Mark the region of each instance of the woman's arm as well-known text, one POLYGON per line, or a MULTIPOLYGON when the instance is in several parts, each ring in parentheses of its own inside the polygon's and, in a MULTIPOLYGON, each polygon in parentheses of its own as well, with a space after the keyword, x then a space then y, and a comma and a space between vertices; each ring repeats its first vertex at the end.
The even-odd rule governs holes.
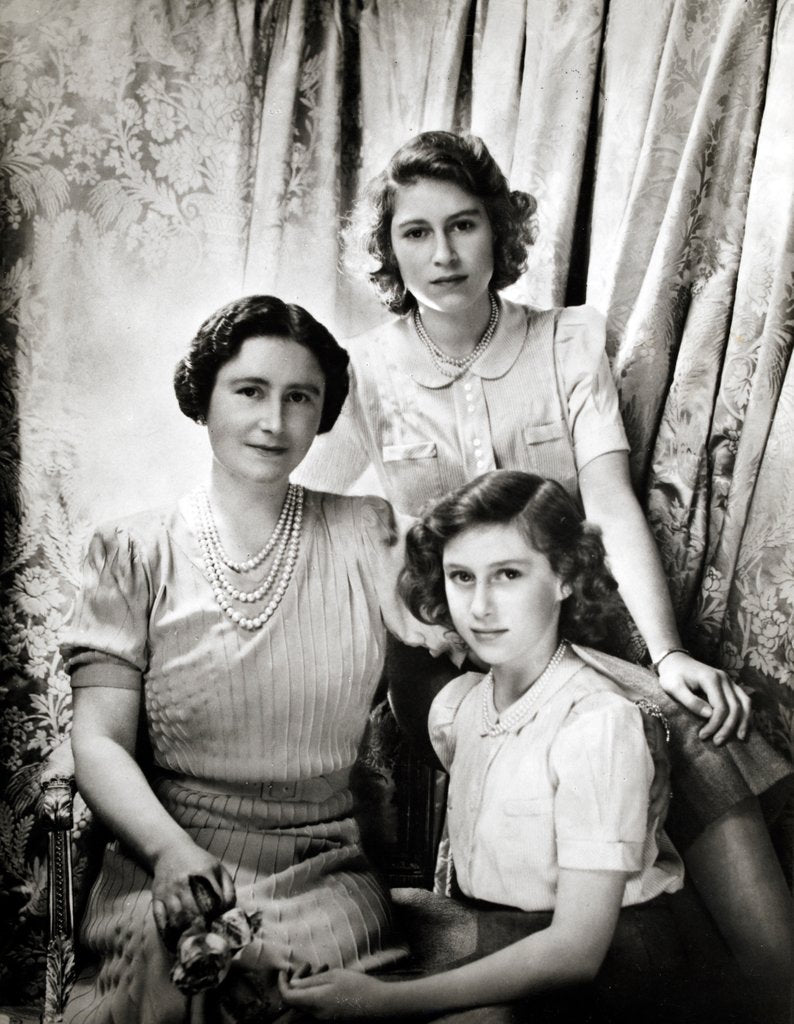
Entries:
POLYGON ((195 843, 167 812, 154 794, 134 757, 140 701, 140 691, 108 686, 79 686, 79 667, 74 674, 74 714, 72 738, 78 788, 89 806, 153 875, 153 912, 159 929, 165 937, 180 931, 200 913, 190 885, 190 876, 202 876, 215 888, 220 911, 234 905, 235 897, 233 882, 222 864, 195 843))
POLYGON ((386 982, 351 971, 339 970, 290 981, 283 976, 280 980, 282 995, 289 1004, 307 1009, 320 1018, 385 1016, 432 1012, 514 1001, 537 992, 588 981, 597 974, 615 931, 627 875, 621 872, 569 870, 560 869, 556 906, 550 926, 501 950, 460 967, 433 976, 405 981, 386 982))
MULTIPOLYGON (((682 646, 661 561, 655 541, 631 485, 627 454, 621 450, 599 456, 588 463, 579 472, 579 485, 587 518, 601 528, 610 568, 619 585, 620 593, 648 647, 651 659, 655 661, 668 650, 682 646)), ((704 664, 684 653, 674 653, 664 658, 659 668, 660 683, 665 692, 693 712, 709 720, 700 731, 700 737, 719 744, 736 736, 743 740, 748 735, 751 706, 749 696, 721 671, 704 664), (698 689, 705 694, 706 701, 697 696, 698 689)))

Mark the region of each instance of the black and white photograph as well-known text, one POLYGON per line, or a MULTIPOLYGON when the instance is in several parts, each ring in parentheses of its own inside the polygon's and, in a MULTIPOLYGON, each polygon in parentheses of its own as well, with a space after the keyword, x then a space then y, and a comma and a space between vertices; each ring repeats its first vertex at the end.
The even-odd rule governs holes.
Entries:
POLYGON ((794 1019, 794 18, 794 0, 1 0, 0 30, 0 1024, 309 1024, 314 1020, 459 1024, 791 1024, 794 1019))

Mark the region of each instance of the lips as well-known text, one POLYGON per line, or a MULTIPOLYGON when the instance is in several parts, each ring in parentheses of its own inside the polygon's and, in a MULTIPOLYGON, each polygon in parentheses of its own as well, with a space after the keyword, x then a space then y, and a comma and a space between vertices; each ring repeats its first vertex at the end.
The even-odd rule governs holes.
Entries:
POLYGON ((431 280, 431 285, 459 284, 463 282, 467 279, 467 275, 451 275, 431 280))
POLYGON ((249 448, 266 455, 282 455, 289 449, 285 446, 248 445, 249 448))
POLYGON ((476 629, 472 628, 471 632, 477 639, 485 641, 497 639, 505 635, 508 631, 505 629, 490 629, 486 630, 482 629, 476 629))

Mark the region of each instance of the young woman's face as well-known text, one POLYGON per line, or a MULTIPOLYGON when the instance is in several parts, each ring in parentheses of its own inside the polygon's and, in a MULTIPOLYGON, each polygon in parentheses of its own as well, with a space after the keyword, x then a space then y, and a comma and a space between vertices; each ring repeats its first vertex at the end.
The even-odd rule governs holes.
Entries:
POLYGON ((483 299, 493 274, 493 235, 490 221, 482 201, 451 182, 421 178, 415 184, 398 187, 391 226, 391 243, 405 287, 421 305, 443 312, 463 312, 483 299))
POLYGON ((229 476, 250 482, 271 483, 283 482, 304 457, 317 432, 322 411, 325 391, 325 377, 317 360, 310 350, 288 338, 272 336, 258 336, 245 339, 236 354, 219 368, 211 395, 207 417, 208 432, 216 464, 229 476))
POLYGON ((489 524, 471 527, 449 541, 443 551, 446 597, 455 628, 472 651, 487 665, 520 669, 527 655, 537 646, 551 639, 556 643, 561 603, 567 595, 567 588, 553 571, 547 557, 536 550, 514 524, 489 524))

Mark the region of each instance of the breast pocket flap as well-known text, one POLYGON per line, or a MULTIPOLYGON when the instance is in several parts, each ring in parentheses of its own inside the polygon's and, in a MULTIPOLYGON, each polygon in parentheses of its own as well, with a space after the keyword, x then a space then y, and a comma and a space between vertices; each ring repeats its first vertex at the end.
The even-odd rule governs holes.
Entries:
POLYGON ((523 432, 526 445, 532 445, 555 440, 563 440, 566 436, 566 430, 564 422, 561 420, 544 424, 539 424, 525 425, 523 432))
POLYGON ((417 443, 398 445, 387 445, 382 448, 382 455, 384 463, 408 460, 428 459, 437 457, 437 448, 435 442, 417 442, 417 443))

